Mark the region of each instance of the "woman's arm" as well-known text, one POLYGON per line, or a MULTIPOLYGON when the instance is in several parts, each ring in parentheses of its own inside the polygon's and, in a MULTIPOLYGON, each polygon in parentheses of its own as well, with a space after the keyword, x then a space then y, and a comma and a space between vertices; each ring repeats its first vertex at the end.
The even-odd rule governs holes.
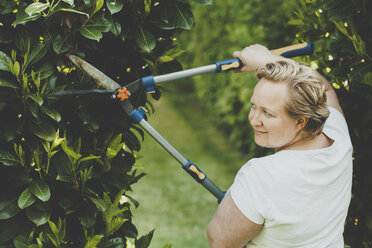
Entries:
POLYGON ((241 248, 249 242, 258 232, 262 226, 251 221, 244 215, 242 213, 235 204, 229 192, 223 199, 216 212, 212 220, 208 226, 207 232, 209 243, 212 248, 241 248))
MULTIPOLYGON (((237 51, 233 53, 233 56, 238 58, 242 61, 244 65, 239 71, 244 72, 255 72, 258 68, 266 65, 266 63, 278 61, 284 59, 289 59, 275 54, 270 51, 265 47, 261 45, 255 44, 245 48, 241 51, 237 51)), ((342 108, 339 103, 337 95, 334 89, 330 84, 327 79, 321 76, 324 84, 327 97, 327 105, 336 109, 343 114, 342 108)))
POLYGON ((256 45, 251 45, 245 48, 241 51, 234 51, 233 56, 238 58, 242 61, 244 65, 239 71, 242 72, 256 72, 256 70, 260 67, 265 66, 267 63, 272 62, 278 61, 284 59, 284 57, 275 54, 270 51, 265 47, 261 45, 255 44, 256 45))
POLYGON ((325 77, 322 76, 325 87, 325 90, 327 98, 327 105, 336 109, 343 115, 345 115, 344 114, 340 105, 339 102, 337 95, 334 89, 325 77))

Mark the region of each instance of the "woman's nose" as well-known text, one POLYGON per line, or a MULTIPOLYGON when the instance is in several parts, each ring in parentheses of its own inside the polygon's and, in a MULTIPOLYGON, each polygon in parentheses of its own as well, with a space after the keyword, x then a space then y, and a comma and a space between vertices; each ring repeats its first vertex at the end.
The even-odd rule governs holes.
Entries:
POLYGON ((252 126, 262 126, 263 123, 258 112, 256 111, 251 111, 249 115, 249 120, 252 126))

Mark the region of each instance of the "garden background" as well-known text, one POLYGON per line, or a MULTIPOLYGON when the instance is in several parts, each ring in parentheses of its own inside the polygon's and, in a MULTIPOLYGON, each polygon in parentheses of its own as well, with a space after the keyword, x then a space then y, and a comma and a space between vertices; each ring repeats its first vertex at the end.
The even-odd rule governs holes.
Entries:
MULTIPOLYGON (((214 63, 231 57, 232 52, 258 42, 272 49, 305 41, 314 41, 317 49, 312 56, 297 58, 309 63, 327 77, 339 95, 348 123, 354 147, 353 197, 345 226, 345 243, 352 247, 372 247, 372 187, 371 172, 372 96, 372 33, 372 3, 366 0, 278 1, 165 0, 153 1, 112 0, 10 1, 0 0, 0 175, 2 188, 8 190, 0 192, 0 247, 171 247, 207 247, 205 229, 217 206, 216 200, 189 177, 172 158, 128 119, 118 106, 99 96, 55 98, 56 91, 95 88, 95 83, 69 62, 65 53, 77 54, 123 85, 143 76, 160 74, 214 63)), ((271 153, 254 145, 247 120, 249 100, 255 81, 254 75, 225 73, 199 76, 177 82, 166 83, 149 98, 141 91, 130 99, 135 106, 147 105, 149 122, 184 155, 198 165, 220 188, 227 189, 240 166, 251 157, 271 153)))

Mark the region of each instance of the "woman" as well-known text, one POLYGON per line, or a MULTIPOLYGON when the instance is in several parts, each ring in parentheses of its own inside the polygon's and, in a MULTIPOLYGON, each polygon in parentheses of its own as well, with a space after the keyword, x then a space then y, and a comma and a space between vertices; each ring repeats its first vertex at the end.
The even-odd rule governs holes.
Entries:
POLYGON ((324 78, 309 66, 275 55, 261 45, 252 45, 239 52, 234 52, 234 56, 240 58, 244 64, 243 72, 256 72, 259 79, 251 99, 252 106, 249 115, 249 120, 254 130, 256 145, 275 149, 275 154, 264 157, 252 159, 239 170, 234 182, 221 203, 208 227, 207 233, 211 247, 277 247, 330 247, 344 248, 343 230, 351 195, 352 165, 352 146, 346 122, 335 92, 324 78))

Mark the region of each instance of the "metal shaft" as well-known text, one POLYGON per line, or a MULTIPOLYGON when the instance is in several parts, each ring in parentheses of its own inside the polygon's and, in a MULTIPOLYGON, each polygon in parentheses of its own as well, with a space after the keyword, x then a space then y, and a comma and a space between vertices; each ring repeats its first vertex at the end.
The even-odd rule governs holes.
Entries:
POLYGON ((225 194, 226 193, 222 191, 208 178, 206 178, 202 183, 203 186, 211 193, 216 197, 219 203, 220 203, 223 198, 225 194))
POLYGON ((179 163, 183 165, 188 163, 188 160, 179 153, 174 147, 157 132, 146 120, 142 119, 139 123, 145 131, 151 135, 164 149, 176 159, 179 163))
POLYGON ((217 68, 216 64, 211 64, 213 65, 209 65, 195 68, 167 74, 164 75, 154 76, 154 82, 156 83, 160 83, 174 80, 188 77, 192 77, 197 75, 209 73, 218 71, 217 70, 217 68))
MULTIPOLYGON (((155 139, 163 148, 179 162, 182 166, 186 165, 189 161, 184 157, 166 140, 144 119, 142 119, 139 123, 143 129, 155 139)), ((223 198, 225 193, 216 186, 209 178, 205 178, 205 179, 201 184, 211 193, 217 198, 219 203, 223 198)))

